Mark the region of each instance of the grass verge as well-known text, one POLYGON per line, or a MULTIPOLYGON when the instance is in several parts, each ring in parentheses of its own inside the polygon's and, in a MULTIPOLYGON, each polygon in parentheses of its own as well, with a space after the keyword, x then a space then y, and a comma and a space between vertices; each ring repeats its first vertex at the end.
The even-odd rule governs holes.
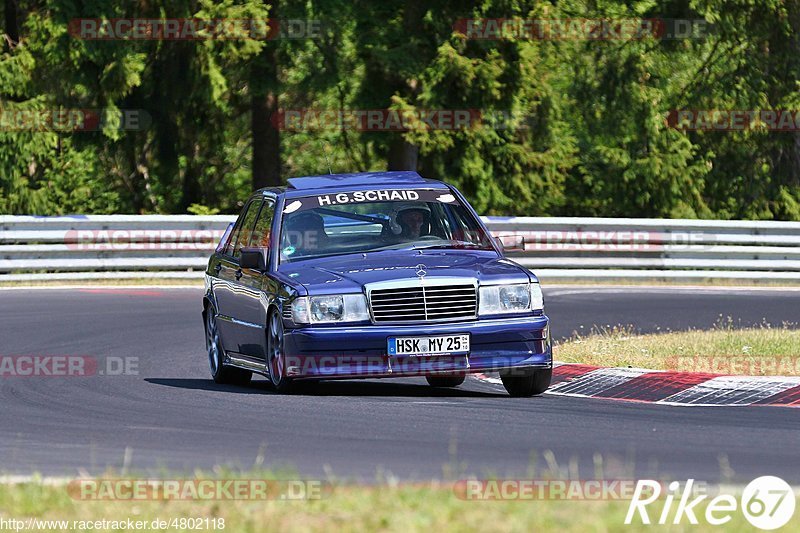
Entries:
MULTIPOLYGON (((701 525, 690 526, 684 516, 681 526, 644 526, 637 518, 632 525, 624 525, 629 501, 530 500, 472 501, 458 498, 451 484, 443 483, 408 485, 387 484, 371 486, 361 485, 334 486, 327 496, 319 500, 269 501, 238 500, 234 501, 111 501, 89 502, 74 499, 63 486, 53 486, 35 482, 0 486, 0 519, 13 531, 11 520, 37 520, 38 530, 61 531, 131 530, 123 523, 129 519, 152 524, 153 520, 179 520, 178 527, 160 528, 164 531, 220 530, 236 532, 285 531, 494 531, 598 531, 650 531, 668 529, 672 531, 720 531, 703 520, 704 504, 695 508, 701 525), (69 521, 66 528, 42 522, 49 520, 69 521), (112 521, 120 522, 123 527, 113 528, 112 521), (182 528, 180 519, 187 519, 182 528)), ((740 510, 732 513, 732 519, 726 526, 727 531, 749 529, 740 510)), ((663 499, 652 504, 648 510, 652 520, 657 520, 665 503, 663 499)), ((143 530, 157 530, 146 526, 143 530)), ((670 520, 675 511, 673 504, 670 520)))
POLYGON ((632 327, 621 326, 596 328, 586 335, 577 334, 554 347, 554 358, 559 361, 609 367, 625 367, 741 375, 767 375, 800 376, 800 330, 794 328, 794 324, 784 324, 781 328, 765 324, 758 327, 738 329, 728 320, 721 320, 710 330, 671 331, 640 335, 635 334, 632 327))

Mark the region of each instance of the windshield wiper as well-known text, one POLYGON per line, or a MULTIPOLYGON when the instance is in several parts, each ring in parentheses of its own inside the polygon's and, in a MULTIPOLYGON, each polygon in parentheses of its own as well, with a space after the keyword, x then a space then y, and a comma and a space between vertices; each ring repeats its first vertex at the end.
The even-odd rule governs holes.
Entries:
POLYGON ((436 249, 461 248, 469 248, 492 249, 483 245, 475 243, 463 241, 450 241, 446 243, 431 244, 429 245, 416 245, 412 247, 413 250, 436 249))

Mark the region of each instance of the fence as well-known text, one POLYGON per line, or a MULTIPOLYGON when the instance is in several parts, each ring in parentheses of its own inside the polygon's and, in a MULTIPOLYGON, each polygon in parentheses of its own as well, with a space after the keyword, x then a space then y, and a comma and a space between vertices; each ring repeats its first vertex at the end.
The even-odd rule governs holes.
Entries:
MULTIPOLYGON (((509 257, 532 270, 543 280, 658 279, 673 278, 689 280, 707 278, 800 280, 800 222, 582 218, 486 217, 490 230, 503 241, 509 257)), ((207 260, 227 226, 236 217, 179 215, 159 216, 108 215, 56 217, 0 216, 0 281, 160 278, 201 278, 207 260)))

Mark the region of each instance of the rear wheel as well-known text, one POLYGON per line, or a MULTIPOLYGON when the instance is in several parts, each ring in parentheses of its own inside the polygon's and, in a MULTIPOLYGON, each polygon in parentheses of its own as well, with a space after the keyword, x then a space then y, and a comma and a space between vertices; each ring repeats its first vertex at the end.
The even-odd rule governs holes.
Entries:
POLYGON ((267 362, 267 366, 270 379, 274 387, 278 392, 285 393, 291 392, 293 388, 293 380, 285 375, 284 333, 282 321, 280 316, 277 311, 273 311, 270 316, 267 329, 268 345, 267 362))
POLYGON ((525 371, 520 375, 521 370, 515 369, 499 373, 504 386, 511 397, 528 397, 541 394, 547 390, 550 385, 552 376, 552 368, 539 370, 525 371))
POLYGON ((464 374, 459 376, 426 376, 426 379, 429 385, 435 387, 456 387, 460 385, 466 380, 464 374))
POLYGON ((209 306, 206 313, 206 325, 205 323, 207 352, 211 375, 214 381, 219 384, 247 385, 250 381, 252 377, 252 372, 224 365, 224 350, 221 343, 216 317, 216 313, 214 308, 209 306))

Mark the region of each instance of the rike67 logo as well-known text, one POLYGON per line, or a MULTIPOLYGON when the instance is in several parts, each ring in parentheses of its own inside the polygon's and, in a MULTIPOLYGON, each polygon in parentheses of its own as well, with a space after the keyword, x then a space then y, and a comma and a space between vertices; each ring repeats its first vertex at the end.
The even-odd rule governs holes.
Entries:
POLYGON ((693 479, 689 479, 682 489, 679 481, 674 481, 669 484, 666 493, 662 496, 662 484, 652 480, 638 480, 625 520, 625 525, 639 521, 643 524, 680 524, 685 519, 691 524, 698 525, 698 515, 711 525, 722 525, 728 523, 735 513, 741 512, 750 524, 761 530, 773 530, 785 526, 791 519, 795 510, 796 498, 791 486, 782 479, 774 476, 762 476, 750 482, 743 490, 739 499, 729 494, 720 494, 705 502, 704 514, 699 507, 708 498, 708 494, 697 495, 693 479), (652 508, 647 508, 663 496, 664 502, 660 514, 652 508), (652 520, 648 511, 653 512, 652 520))

